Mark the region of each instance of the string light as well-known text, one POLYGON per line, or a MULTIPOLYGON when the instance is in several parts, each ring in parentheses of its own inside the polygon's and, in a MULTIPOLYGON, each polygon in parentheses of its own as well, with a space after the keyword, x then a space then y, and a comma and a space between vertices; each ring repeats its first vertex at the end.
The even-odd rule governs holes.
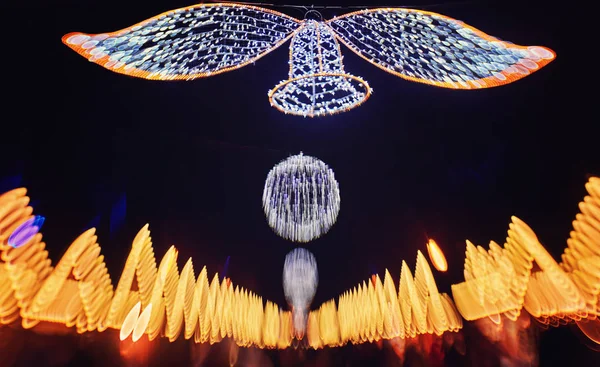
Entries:
POLYGON ((336 33, 339 40, 359 55, 374 65, 390 73, 408 80, 442 87, 460 89, 472 89, 498 86, 510 83, 526 76, 544 66, 556 57, 554 52, 544 47, 524 47, 500 40, 457 20, 438 14, 419 10, 395 8, 383 8, 358 11, 337 17, 327 22, 336 33))
POLYGON ((114 72, 147 79, 160 80, 189 80, 218 74, 239 68, 255 61, 279 46, 290 38, 301 22, 284 14, 266 9, 246 5, 214 3, 190 6, 166 12, 122 30, 110 33, 91 35, 76 32, 65 35, 62 41, 67 45, 86 58, 114 72))
MULTIPOLYGON (((435 334, 440 335, 448 331, 457 331, 462 328, 462 320, 451 299, 447 294, 439 293, 429 265, 422 253, 418 251, 414 278, 404 260, 401 268, 399 288, 397 293, 391 274, 386 270, 383 284, 378 275, 374 275, 371 279, 340 295, 336 314, 330 308, 335 307, 335 303, 325 304, 319 311, 320 335, 323 345, 314 342, 313 348, 342 345, 349 342, 356 344, 384 339, 401 338, 411 338, 420 334, 435 334)), ((316 324, 308 327, 316 329, 316 324)))
POLYGON ((12 233, 8 240, 8 244, 14 248, 17 248, 27 244, 40 230, 45 220, 44 216, 35 216, 22 224, 12 233))
POLYGON ((263 193, 263 208, 269 224, 274 231, 283 238, 297 242, 308 242, 317 238, 326 233, 336 221, 340 208, 340 201, 339 186, 333 171, 323 162, 313 157, 301 154, 292 156, 273 167, 267 176, 263 193))
MULTIPOLYGON (((467 249, 465 263, 465 282, 451 287, 459 310, 465 319, 472 320, 487 317, 494 318, 502 314, 514 321, 519 315, 523 306, 534 317, 546 324, 571 316, 576 319, 586 308, 584 297, 571 276, 557 264, 539 242, 532 230, 518 218, 513 217, 504 249, 494 242, 490 242, 490 250, 487 251, 480 246, 475 247, 471 242, 467 241, 467 249), (542 271, 531 271, 534 260, 542 271)), ((595 296, 595 302, 598 302, 598 292, 592 292, 595 296)))
POLYGON ((292 307, 292 312, 294 332, 297 339, 302 339, 304 335, 306 327, 309 308, 316 291, 318 283, 318 274, 316 260, 312 253, 305 249, 301 248, 297 248, 286 255, 283 272, 283 284, 285 296, 287 301, 292 307))
MULTIPOLYGON (((408 338, 422 334, 441 334, 458 330, 463 325, 459 315, 469 321, 490 318, 493 322, 503 316, 516 321, 523 309, 540 323, 555 327, 574 321, 593 342, 599 343, 600 287, 600 178, 591 178, 585 186, 589 194, 579 205, 581 213, 577 214, 561 263, 557 263, 542 245, 531 228, 514 216, 504 246, 491 242, 489 251, 468 241, 464 268, 465 282, 451 286, 454 301, 447 295, 439 292, 429 265, 422 253, 418 252, 414 276, 402 261, 398 293, 387 270, 383 282, 378 275, 339 296, 337 305, 331 300, 309 313, 308 307, 316 289, 317 272, 314 258, 307 250, 299 249, 292 252, 284 265, 284 290, 294 309, 301 309, 309 346, 316 348, 397 338, 408 338)), ((171 342, 182 336, 198 343, 215 343, 229 337, 239 346, 265 348, 288 348, 296 333, 295 315, 268 301, 265 307, 262 298, 215 274, 210 283, 205 266, 196 280, 191 259, 187 260, 180 274, 177 265, 178 250, 171 246, 157 267, 147 224, 136 236, 117 287, 113 287, 94 229, 84 232, 67 249, 60 261, 53 267, 39 232, 26 245, 16 248, 8 245, 8 239, 15 229, 34 218, 25 189, 16 189, 0 195, 0 324, 7 325, 19 321, 24 328, 34 328, 41 321, 64 324, 82 333, 110 328, 120 330, 120 338, 136 341, 145 336, 151 340, 163 333, 171 342), (139 289, 131 289, 135 278, 139 289)))
POLYGON ((512 320, 516 320, 523 308, 540 322, 547 325, 558 326, 567 322, 575 322, 595 343, 600 343, 600 337, 598 317, 600 313, 600 206, 600 179, 594 177, 585 185, 589 195, 579 205, 581 212, 573 223, 573 228, 560 264, 556 262, 539 241, 531 228, 518 218, 513 217, 506 242, 503 247, 492 241, 488 251, 467 241, 467 247, 464 271, 465 282, 451 286, 458 309, 466 320, 474 320, 488 317, 496 320, 498 315, 503 315, 512 320), (539 270, 533 270, 534 261, 539 270))
POLYGON ((209 285, 205 266, 196 280, 191 259, 187 260, 180 274, 177 268, 177 251, 173 246, 168 250, 157 267, 147 224, 136 235, 116 289, 112 284, 93 228, 80 235, 68 248, 61 260, 53 268, 41 241, 42 234, 38 232, 27 245, 17 248, 8 245, 8 233, 29 220, 32 212, 25 189, 17 189, 0 196, 0 325, 12 324, 20 318, 23 328, 33 328, 41 321, 53 322, 76 328, 78 333, 118 329, 121 341, 131 336, 133 343, 145 336, 152 341, 162 333, 172 342, 182 335, 189 340, 193 335, 196 343, 217 343, 224 337, 231 337, 239 346, 273 347, 273 339, 276 346, 288 347, 293 337, 291 328, 287 325, 280 327, 282 320, 291 320, 291 312, 281 311, 269 301, 267 306, 277 310, 277 317, 264 317, 263 299, 235 285, 227 278, 220 280, 217 273, 209 285), (133 280, 137 280, 138 290, 132 290, 133 280))
POLYGON ((365 81, 358 77, 345 73, 340 48, 333 31, 324 23, 309 19, 304 26, 292 38, 290 49, 290 64, 289 79, 284 81, 268 92, 270 104, 284 113, 312 117, 338 113, 349 110, 363 103, 371 95, 371 89, 365 81))
POLYGON ((68 46, 89 60, 117 73, 153 80, 188 80, 210 76, 240 68, 256 61, 293 37, 290 49, 290 77, 268 92, 271 105, 286 113, 310 117, 327 115, 349 110, 359 105, 369 98, 371 90, 367 82, 358 77, 345 73, 338 41, 374 65, 392 74, 408 80, 446 88, 465 89, 487 88, 511 83, 537 71, 555 58, 554 52, 547 48, 537 46, 526 47, 499 40, 460 21, 435 13, 419 10, 396 8, 369 9, 346 14, 327 21, 310 19, 299 20, 275 11, 250 5, 227 3, 211 3, 190 6, 166 12, 120 31, 95 35, 76 32, 65 35, 62 40, 68 46))
POLYGON ((442 272, 446 272, 448 269, 448 265, 447 261, 443 252, 434 239, 429 239, 427 243, 427 250, 429 255, 430 261, 431 259, 433 265, 438 271, 442 272))

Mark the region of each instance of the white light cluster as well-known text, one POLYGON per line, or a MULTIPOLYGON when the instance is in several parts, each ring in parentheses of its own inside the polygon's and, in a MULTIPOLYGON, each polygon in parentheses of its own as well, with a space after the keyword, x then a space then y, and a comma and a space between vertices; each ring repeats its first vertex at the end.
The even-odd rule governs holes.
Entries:
POLYGON ((284 113, 308 117, 328 115, 349 110, 360 105, 370 97, 372 90, 364 79, 345 72, 340 49, 340 42, 374 65, 394 75, 413 81, 447 88, 464 89, 485 88, 508 84, 535 72, 555 58, 554 52, 547 48, 536 46, 526 47, 499 40, 457 20, 438 14, 413 9, 395 8, 368 9, 342 15, 327 21, 310 19, 300 20, 272 10, 244 4, 207 3, 169 11, 117 32, 92 35, 71 32, 63 37, 63 42, 86 58, 115 72, 141 78, 157 80, 190 80, 230 71, 252 63, 292 38, 290 49, 290 69, 288 77, 267 93, 271 105, 284 113))
POLYGON ((336 221, 340 208, 340 199, 339 186, 333 171, 323 162, 313 157, 301 154, 289 157, 272 168, 267 177, 263 193, 263 206, 269 225, 277 234, 286 239, 296 242, 308 242, 319 237, 327 232, 336 221))
POLYGON ((179 9, 161 15, 119 32, 97 35, 75 34, 66 39, 66 43, 73 46, 80 46, 90 61, 97 61, 108 57, 105 67, 111 69, 135 70, 145 72, 143 77, 150 79, 168 80, 185 76, 190 79, 211 75, 220 71, 242 66, 270 51, 285 41, 299 26, 300 22, 293 18, 259 8, 229 4, 203 4, 193 7, 179 9))
POLYGON ((327 23, 348 47, 374 64, 388 71, 441 86, 471 88, 466 82, 472 82, 474 87, 490 86, 480 79, 492 78, 499 82, 507 81, 507 75, 514 74, 526 75, 539 68, 538 61, 553 59, 555 54, 542 47, 523 47, 504 42, 473 29, 462 22, 440 15, 407 9, 395 9, 394 8, 363 11, 333 19, 327 23))
POLYGON ((284 291, 287 302, 291 305, 292 309, 293 322, 295 334, 298 339, 302 338, 306 330, 307 320, 310 305, 315 295, 318 283, 318 273, 316 260, 313 254, 303 248, 296 248, 286 255, 283 272, 283 283, 284 291))
POLYGON ((361 104, 369 97, 371 91, 367 83, 358 77, 345 73, 340 48, 333 31, 323 21, 307 20, 305 25, 293 36, 290 48, 290 66, 289 79, 284 81, 267 93, 272 105, 283 112, 297 115, 314 117, 348 110, 361 104))

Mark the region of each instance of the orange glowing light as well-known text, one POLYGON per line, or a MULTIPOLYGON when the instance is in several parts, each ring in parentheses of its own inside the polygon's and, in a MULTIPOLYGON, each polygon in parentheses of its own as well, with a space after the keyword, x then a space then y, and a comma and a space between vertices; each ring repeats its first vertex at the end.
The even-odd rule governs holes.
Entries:
POLYGON ((152 304, 150 303, 144 310, 140 315, 136 322, 135 326, 132 333, 132 341, 135 342, 139 340, 145 332, 149 323, 152 310, 152 304))
POLYGON ((491 241, 489 251, 468 241, 465 262, 465 282, 451 286, 458 310, 466 320, 475 320, 487 317, 494 320, 503 315, 514 321, 518 318, 523 308, 541 323, 556 327, 567 322, 575 322, 590 339, 598 343, 596 323, 587 321, 597 320, 600 313, 600 178, 591 178, 585 186, 589 194, 579 205, 581 212, 573 223, 573 228, 560 264, 556 262, 541 244, 532 229, 519 219, 513 216, 504 248, 491 241), (532 272, 534 260, 539 269, 532 272))
MULTIPOLYGON (((15 249, 7 244, 9 234, 34 215, 25 189, 15 189, 0 196, 0 324, 7 325, 20 321, 23 328, 35 328, 41 321, 64 325, 81 333, 117 329, 122 342, 150 341, 162 334, 172 342, 182 336, 198 343, 217 343, 227 337, 238 346, 285 349, 291 346, 294 336, 291 313, 235 284, 228 278, 220 279, 216 273, 210 282, 204 266, 196 278, 191 258, 178 272, 178 251, 172 245, 157 265, 147 224, 137 234, 117 285, 113 287, 94 229, 84 232, 68 248, 59 262, 53 267, 39 232, 28 244, 15 249), (138 290, 131 289, 135 278, 138 290)), ((540 323, 551 326, 574 322, 593 341, 600 344, 599 320, 600 310, 600 178, 592 178, 586 185, 588 194, 579 205, 581 213, 577 214, 561 263, 557 263, 541 244, 532 229, 519 219, 513 216, 504 246, 491 242, 488 250, 467 241, 464 269, 465 281, 451 286, 454 302, 446 293, 440 293, 426 258, 418 250, 414 277, 406 262, 402 262, 398 287, 387 270, 382 281, 377 274, 345 293, 309 313, 307 335, 309 346, 316 349, 422 335, 458 331, 462 326, 462 318, 502 326, 504 316, 511 321, 519 321, 523 309, 540 323)), ((428 243, 428 250, 433 263, 437 262, 428 243)))
POLYGON ((137 323, 137 321, 141 311, 141 302, 137 302, 133 308, 129 312, 125 318, 121 327, 120 332, 120 340, 122 341, 128 338, 133 331, 137 323))
POLYGON ((596 318, 597 319, 584 320, 576 322, 578 327, 583 333, 585 335, 591 340, 600 345, 600 319, 596 318))
POLYGON ((438 245, 433 239, 429 239, 427 245, 427 250, 431 261, 433 265, 438 271, 442 272, 446 272, 448 269, 448 264, 444 254, 441 249, 438 245))
POLYGON ((134 343, 147 334, 149 341, 163 333, 172 342, 183 334, 186 339, 193 337, 197 343, 216 343, 226 337, 233 339, 237 345, 275 348, 291 346, 291 316, 269 301, 264 309, 262 298, 234 285, 229 277, 220 281, 217 273, 209 285, 206 268, 203 268, 196 281, 192 261, 188 260, 179 274, 177 263, 178 251, 172 245, 157 266, 147 224, 136 236, 116 289, 112 285, 93 228, 85 232, 75 240, 55 267, 51 267, 40 232, 25 246, 15 249, 7 244, 8 234, 33 215, 25 189, 16 189, 0 196, 0 324, 11 324, 20 318, 23 328, 31 328, 41 321, 53 322, 76 328, 79 333, 110 328, 119 330, 119 337, 123 342, 131 336, 134 343), (135 277, 139 290, 131 290, 135 277), (282 320, 288 324, 281 328, 282 320))
POLYGON ((420 250, 417 255, 417 264, 414 278, 405 262, 402 263, 399 288, 397 292, 390 274, 386 271, 383 284, 378 275, 373 275, 370 280, 341 295, 338 302, 337 315, 334 313, 335 305, 333 301, 323 304, 319 310, 319 317, 321 318, 320 337, 322 344, 314 342, 310 344, 315 349, 324 346, 332 347, 349 343, 357 344, 395 338, 409 338, 420 334, 433 333, 440 335, 447 331, 456 331, 462 328, 462 320, 451 299, 445 294, 439 293, 429 266, 420 250))

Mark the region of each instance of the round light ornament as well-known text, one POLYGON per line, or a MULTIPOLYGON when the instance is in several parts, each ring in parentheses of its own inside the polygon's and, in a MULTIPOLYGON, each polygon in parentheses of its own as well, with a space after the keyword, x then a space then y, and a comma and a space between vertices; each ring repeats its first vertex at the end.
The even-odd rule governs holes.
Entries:
POLYGON ((333 171, 323 162, 316 158, 301 153, 284 160, 272 168, 267 177, 263 193, 263 208, 270 227, 280 236, 290 241, 306 243, 319 237, 328 232, 336 221, 340 210, 340 197, 339 186, 333 171))

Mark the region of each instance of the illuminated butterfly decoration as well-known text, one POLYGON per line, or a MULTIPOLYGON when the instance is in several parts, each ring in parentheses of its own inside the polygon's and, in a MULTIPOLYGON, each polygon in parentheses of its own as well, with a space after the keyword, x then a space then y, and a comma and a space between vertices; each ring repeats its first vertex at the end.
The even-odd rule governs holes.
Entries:
POLYGON ((117 73, 153 80, 189 80, 211 76, 237 69, 254 62, 291 39, 289 77, 267 92, 271 105, 284 113, 311 117, 332 114, 352 109, 368 99, 372 91, 366 80, 345 72, 340 47, 340 42, 374 65, 392 74, 408 80, 445 88, 466 89, 486 88, 507 84, 522 78, 544 66, 556 57, 553 51, 541 46, 524 47, 494 38, 462 22, 436 13, 404 8, 387 8, 369 9, 346 14, 327 21, 311 19, 300 20, 272 10, 248 5, 228 3, 209 3, 190 6, 166 12, 120 31, 104 34, 69 33, 62 38, 64 43, 89 60, 117 73))

